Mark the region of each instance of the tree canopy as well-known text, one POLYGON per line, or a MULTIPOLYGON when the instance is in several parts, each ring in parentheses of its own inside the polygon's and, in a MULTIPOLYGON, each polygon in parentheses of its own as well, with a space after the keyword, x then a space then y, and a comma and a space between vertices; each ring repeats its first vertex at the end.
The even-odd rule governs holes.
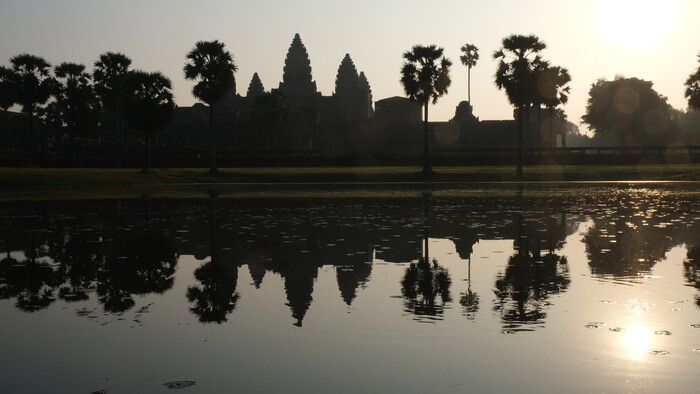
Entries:
POLYGON ((652 82, 634 78, 619 76, 611 81, 601 79, 592 85, 589 94, 586 111, 582 118, 583 123, 587 125, 596 133, 616 133, 624 146, 628 143, 628 137, 634 136, 640 139, 661 135, 667 132, 670 127, 670 114, 671 108, 666 99, 654 90, 652 82))
MULTIPOLYGON (((688 99, 688 103, 690 107, 700 111, 700 67, 699 67, 694 73, 689 76, 685 83, 686 89, 685 93, 685 97, 688 99)), ((700 62, 700 53, 697 58, 700 62)))

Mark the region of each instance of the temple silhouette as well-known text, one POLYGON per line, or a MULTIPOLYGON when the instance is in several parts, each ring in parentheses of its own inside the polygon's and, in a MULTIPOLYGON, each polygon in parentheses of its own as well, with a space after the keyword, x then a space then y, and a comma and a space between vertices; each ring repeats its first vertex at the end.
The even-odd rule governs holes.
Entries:
MULTIPOLYGON (((226 96, 214 105, 214 128, 217 154, 222 166, 391 165, 396 164, 415 165, 421 162, 423 143, 422 111, 418 103, 400 95, 375 100, 370 83, 372 76, 364 73, 360 64, 356 64, 349 53, 339 60, 333 93, 326 95, 319 91, 313 76, 312 59, 299 34, 295 34, 284 59, 282 80, 274 83, 263 81, 256 72, 246 86, 233 80, 226 96)), ((562 109, 534 107, 525 112, 522 144, 528 164, 568 164, 636 163, 649 157, 664 162, 687 161, 687 152, 681 148, 700 145, 700 136, 680 121, 666 133, 658 135, 647 133, 623 147, 624 156, 614 150, 621 145, 616 135, 599 133, 592 137, 578 133, 578 127, 567 119, 562 109), (667 155, 666 147, 674 151, 667 155)), ((80 136, 71 132, 61 119, 55 119, 46 108, 39 107, 34 122, 35 133, 27 133, 27 118, 21 113, 9 112, 0 126, 0 165, 23 165, 36 159, 35 164, 46 166, 70 166, 76 163, 76 141, 81 140, 82 167, 111 167, 115 162, 115 152, 119 151, 121 166, 134 167, 142 165, 144 135, 123 125, 115 136, 115 115, 106 110, 98 128, 80 136)), ((470 102, 460 101, 451 120, 429 123, 429 143, 432 155, 438 165, 467 165, 512 164, 518 147, 518 114, 515 110, 511 119, 481 120, 470 102)), ((152 147, 155 167, 197 167, 207 165, 210 138, 209 107, 198 102, 191 106, 177 107, 170 125, 154 134, 152 147)))
MULTIPOLYGON (((284 61, 283 76, 277 88, 268 91, 257 73, 253 75, 244 96, 238 93, 234 84, 225 98, 215 106, 217 142, 222 150, 245 151, 290 151, 313 150, 324 156, 420 154, 422 147, 422 112, 419 104, 404 97, 394 96, 374 101, 368 76, 357 68, 349 53, 345 55, 338 66, 333 94, 326 96, 319 91, 313 78, 311 58, 299 35, 295 34, 284 61), (281 111, 283 116, 273 125, 262 125, 255 118, 261 110, 281 111), (272 93, 283 95, 285 102, 274 108, 260 100, 261 96, 272 93)), ((470 102, 462 101, 455 110, 455 116, 448 122, 430 122, 433 149, 516 148, 517 123, 515 118, 508 120, 484 121, 475 116, 470 102)), ((208 142, 208 107, 199 103, 189 107, 179 107, 173 123, 159 134, 158 139, 164 143, 185 150, 204 149, 208 142)), ((552 123, 550 113, 540 114, 533 110, 529 117, 531 133, 525 138, 524 147, 544 147, 565 146, 564 136, 567 129, 561 113, 556 113, 552 123)))

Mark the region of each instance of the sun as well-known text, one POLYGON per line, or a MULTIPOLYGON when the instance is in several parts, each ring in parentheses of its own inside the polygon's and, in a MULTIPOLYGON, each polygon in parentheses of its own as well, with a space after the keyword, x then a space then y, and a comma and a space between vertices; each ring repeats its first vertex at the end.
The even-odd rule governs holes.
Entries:
POLYGON ((677 16, 677 0, 600 0, 598 8, 598 23, 604 39, 610 43, 625 49, 639 49, 648 47, 659 43, 667 36, 674 26, 677 16))

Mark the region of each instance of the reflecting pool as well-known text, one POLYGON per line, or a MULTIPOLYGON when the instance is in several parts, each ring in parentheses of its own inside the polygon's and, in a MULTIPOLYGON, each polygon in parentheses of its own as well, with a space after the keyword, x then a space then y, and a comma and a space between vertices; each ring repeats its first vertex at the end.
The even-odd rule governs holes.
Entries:
POLYGON ((176 389, 196 393, 263 392, 533 392, 697 392, 700 361, 700 188, 692 185, 606 184, 598 185, 480 188, 407 189, 361 196, 340 192, 309 198, 310 193, 272 191, 268 198, 203 192, 199 198, 151 198, 74 201, 19 201, 0 204, 0 393, 161 393, 176 389))

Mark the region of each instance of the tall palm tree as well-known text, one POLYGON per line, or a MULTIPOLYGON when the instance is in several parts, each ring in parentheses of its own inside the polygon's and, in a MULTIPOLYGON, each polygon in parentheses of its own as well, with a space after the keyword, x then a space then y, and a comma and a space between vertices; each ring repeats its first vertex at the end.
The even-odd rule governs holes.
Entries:
POLYGON ((16 83, 16 76, 11 69, 0 65, 0 109, 2 109, 4 113, 4 126, 6 133, 6 140, 8 144, 10 140, 9 120, 8 115, 9 109, 17 102, 16 83))
POLYGON ((129 126, 134 129, 143 132, 145 139, 145 161, 143 171, 150 172, 151 159, 150 145, 152 134, 168 125, 175 111, 175 104, 173 98, 171 81, 162 74, 157 72, 130 71, 125 82, 125 93, 123 105, 124 118, 129 126))
POLYGON ((211 160, 210 172, 217 173, 215 140, 213 114, 215 104, 223 98, 231 87, 235 85, 234 72, 238 70, 231 55, 225 48, 223 42, 215 41, 199 41, 191 51, 186 55, 187 62, 184 67, 185 78, 191 80, 198 80, 192 90, 192 94, 210 107, 210 138, 211 160))
POLYGON ((124 96, 124 82, 129 71, 131 60, 124 54, 112 52, 105 52, 99 56, 99 58, 94 64, 93 78, 96 90, 102 100, 103 106, 109 110, 114 117, 114 132, 115 166, 120 168, 121 164, 120 152, 119 148, 120 144, 120 138, 121 106, 124 96))
POLYGON ((569 85, 571 78, 569 71, 565 68, 557 66, 549 66, 538 75, 537 85, 538 95, 543 105, 549 109, 550 136, 554 140, 550 142, 552 146, 556 146, 555 136, 553 126, 554 110, 557 106, 567 104, 571 88, 569 85))
POLYGON ((99 125, 103 107, 93 87, 91 75, 85 72, 85 65, 65 62, 55 67, 54 72, 57 80, 54 93, 58 110, 64 123, 68 126, 75 141, 75 135, 79 136, 79 141, 76 158, 79 164, 82 160, 84 134, 96 129, 99 125))
POLYGON ((447 93, 451 82, 449 71, 452 62, 443 56, 443 49, 433 45, 426 46, 416 45, 411 50, 404 53, 403 57, 405 61, 401 70, 401 82, 405 92, 409 99, 416 101, 422 105, 424 110, 424 154, 423 173, 432 173, 429 154, 428 111, 430 101, 435 104, 439 98, 447 93))
POLYGON ((471 68, 476 66, 477 62, 479 58, 478 48, 474 45, 470 44, 465 44, 461 49, 462 53, 464 54, 460 56, 461 63, 468 68, 468 100, 471 106, 470 82, 471 78, 470 79, 471 68))
MULTIPOLYGON (((688 103, 690 107, 700 111, 700 67, 698 67, 698 70, 694 73, 690 75, 685 83, 686 90, 685 92, 685 96, 688 100, 688 103)), ((700 54, 698 54, 698 59, 700 62, 700 54)))
POLYGON ((495 83, 499 90, 504 90, 510 103, 518 110, 518 153, 516 173, 516 179, 522 179, 523 175, 522 160, 522 148, 523 120, 526 108, 531 104, 534 90, 532 75, 537 66, 544 62, 538 54, 546 48, 546 44, 534 35, 512 35, 502 39, 502 48, 494 52, 493 58, 500 61, 495 77, 495 83))
POLYGON ((47 102, 51 95, 52 87, 55 82, 50 73, 51 65, 43 58, 25 53, 16 56, 10 59, 12 69, 16 76, 16 93, 17 103, 22 106, 22 111, 27 117, 30 146, 29 153, 30 154, 29 161, 33 164, 34 154, 37 147, 34 125, 34 117, 38 106, 47 102))

